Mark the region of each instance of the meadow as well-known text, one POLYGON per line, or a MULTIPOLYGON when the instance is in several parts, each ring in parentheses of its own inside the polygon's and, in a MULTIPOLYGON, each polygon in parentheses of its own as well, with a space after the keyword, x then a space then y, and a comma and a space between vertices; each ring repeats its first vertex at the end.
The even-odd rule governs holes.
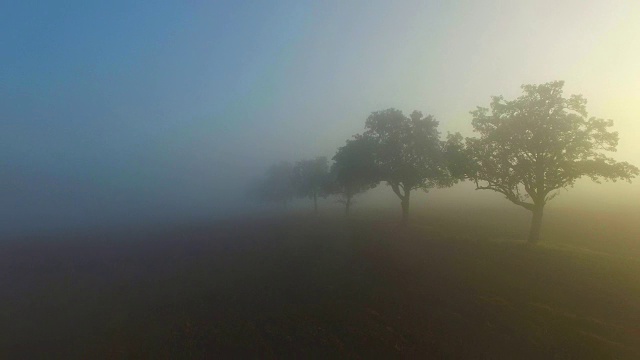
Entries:
POLYGON ((607 358, 632 359, 640 357, 640 226, 638 213, 555 209, 545 214, 544 239, 538 246, 525 243, 529 217, 510 208, 452 209, 416 208, 407 226, 400 226, 397 209, 359 209, 347 220, 337 211, 315 217, 303 211, 172 227, 72 234, 15 239, 0 243, 0 358, 142 358, 157 359, 230 357, 241 358, 556 358, 607 358))

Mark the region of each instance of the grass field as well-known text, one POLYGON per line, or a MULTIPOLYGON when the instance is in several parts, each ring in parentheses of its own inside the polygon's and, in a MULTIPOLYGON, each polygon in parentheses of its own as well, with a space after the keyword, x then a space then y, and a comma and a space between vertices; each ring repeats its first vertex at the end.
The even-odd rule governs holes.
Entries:
POLYGON ((152 230, 15 240, 0 243, 0 358, 147 358, 154 359, 232 357, 241 358, 481 358, 640 359, 640 229, 637 214, 558 210, 545 214, 544 242, 534 247, 525 243, 528 215, 506 209, 444 210, 416 210, 408 227, 398 227, 396 211, 361 211, 348 221, 337 215, 324 215, 316 218, 302 214, 222 221, 212 224, 152 230))

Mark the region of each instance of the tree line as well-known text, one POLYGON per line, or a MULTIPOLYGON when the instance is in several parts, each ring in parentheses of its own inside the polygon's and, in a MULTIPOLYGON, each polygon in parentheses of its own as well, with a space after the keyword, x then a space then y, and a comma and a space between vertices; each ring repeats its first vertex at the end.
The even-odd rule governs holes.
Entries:
POLYGON ((252 192, 257 199, 285 205, 294 198, 308 197, 313 200, 316 214, 318 198, 334 195, 345 205, 345 214, 349 214, 355 196, 385 181, 400 200, 403 224, 408 219, 411 195, 414 191, 449 187, 461 181, 472 181, 478 190, 490 190, 500 193, 511 202, 533 212, 528 241, 535 243, 539 240, 544 206, 563 189, 572 187, 578 178, 587 177, 596 182, 624 180, 629 181, 640 173, 638 168, 626 162, 618 162, 604 153, 617 151, 618 133, 610 130, 614 121, 588 116, 585 99, 580 95, 563 96, 564 81, 555 81, 543 84, 521 86, 522 95, 513 100, 506 100, 501 96, 493 96, 489 107, 478 107, 471 112, 471 124, 477 136, 464 138, 460 133, 450 133, 443 139, 438 129, 439 123, 433 116, 414 111, 408 117, 400 110, 394 108, 372 112, 365 121, 365 132, 355 135, 336 151, 330 167, 326 156, 294 163, 280 162, 269 167, 252 192))

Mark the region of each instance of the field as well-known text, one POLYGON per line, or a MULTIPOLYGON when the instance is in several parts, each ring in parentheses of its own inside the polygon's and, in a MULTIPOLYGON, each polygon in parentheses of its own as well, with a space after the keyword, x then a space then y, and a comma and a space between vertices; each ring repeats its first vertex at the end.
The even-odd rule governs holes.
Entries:
POLYGON ((324 214, 317 218, 303 213, 231 220, 171 228, 18 239, 0 243, 0 358, 143 358, 156 359, 233 357, 238 358, 482 358, 640 359, 640 229, 638 213, 615 214, 600 212, 557 210, 545 215, 544 242, 534 247, 524 242, 529 217, 509 209, 429 211, 417 209, 408 227, 398 226, 398 213, 385 210, 358 211, 348 221, 337 214, 324 214))

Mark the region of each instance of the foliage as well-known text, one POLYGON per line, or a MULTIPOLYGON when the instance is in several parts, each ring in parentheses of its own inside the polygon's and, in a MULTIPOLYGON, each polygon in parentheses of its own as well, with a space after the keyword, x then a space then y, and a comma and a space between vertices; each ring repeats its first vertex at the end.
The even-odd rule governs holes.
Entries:
POLYGON ((346 145, 340 147, 332 159, 334 162, 331 167, 330 176, 330 184, 329 191, 333 194, 339 195, 345 204, 347 215, 352 202, 352 198, 356 195, 367 190, 375 187, 379 182, 379 178, 374 156, 375 143, 368 139, 361 136, 357 136, 352 139, 347 141, 346 145))
POLYGON ((469 156, 467 147, 465 145, 465 140, 460 133, 457 132, 452 134, 448 133, 446 141, 444 142, 443 151, 445 160, 450 173, 453 178, 457 180, 462 180, 466 179, 468 173, 474 166, 471 155, 469 156))
MULTIPOLYGON (((607 130, 613 125, 613 121, 587 116, 586 101, 581 95, 573 95, 568 98, 563 97, 563 80, 539 85, 522 85, 523 95, 512 101, 507 101, 501 96, 493 96, 490 109, 481 107, 471 112, 473 116, 472 124, 479 137, 466 139, 467 153, 471 161, 466 170, 467 175, 476 185, 477 189, 486 189, 498 192, 514 203, 539 214, 541 219, 543 206, 558 194, 558 190, 573 186, 576 180, 585 176, 595 181, 623 179, 629 181, 638 174, 638 168, 626 162, 617 162, 612 158, 604 155, 602 151, 615 151, 618 141, 618 134, 607 130)), ((537 236, 532 225, 531 241, 537 241, 537 236)))
POLYGON ((432 115, 423 116, 422 112, 414 111, 408 118, 399 110, 391 108, 386 110, 374 112, 366 119, 366 130, 362 136, 376 144, 374 153, 379 179, 387 182, 392 188, 395 194, 401 199, 403 207, 403 217, 406 221, 410 192, 418 189, 427 190, 434 187, 445 187, 453 185, 456 181, 449 171, 444 154, 444 142, 440 141, 440 134, 437 128, 439 124, 432 115))
POLYGON ((324 195, 327 181, 328 167, 327 157, 318 157, 314 159, 301 160, 297 162, 293 168, 292 174, 293 184, 297 197, 307 197, 312 198, 319 195, 324 195))
POLYGON ((293 169, 292 175, 294 191, 297 197, 307 197, 313 199, 315 212, 317 213, 317 199, 319 196, 323 197, 328 195, 327 189, 328 179, 328 162, 326 157, 318 157, 314 159, 301 160, 296 163, 293 169))

